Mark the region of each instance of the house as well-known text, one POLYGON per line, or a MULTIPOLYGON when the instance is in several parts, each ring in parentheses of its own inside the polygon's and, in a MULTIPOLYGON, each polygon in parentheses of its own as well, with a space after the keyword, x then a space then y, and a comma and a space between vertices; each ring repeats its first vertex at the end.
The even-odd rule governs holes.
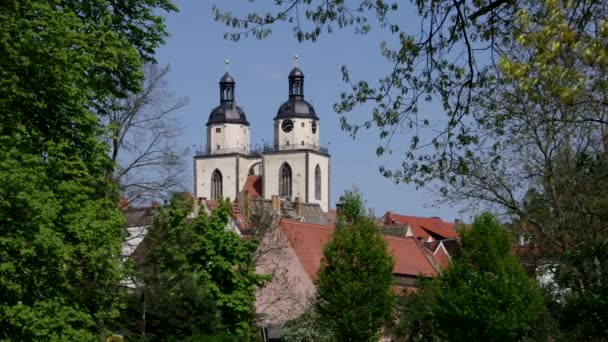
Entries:
MULTIPOLYGON (((279 254, 269 256, 260 260, 258 272, 273 275, 273 281, 264 288, 259 291, 256 303, 256 310, 261 319, 260 325, 279 326, 286 321, 294 318, 304 312, 314 297, 315 291, 314 283, 323 258, 323 249, 325 244, 330 238, 334 230, 333 226, 302 222, 289 219, 282 219, 277 228, 276 233, 269 237, 270 241, 263 241, 261 245, 268 244, 279 245, 283 247, 283 251, 279 254)), ((393 270, 395 291, 407 291, 415 287, 419 276, 428 277, 433 277, 438 275, 441 265, 427 249, 416 239, 408 237, 399 237, 387 235, 382 235, 388 244, 388 248, 395 260, 395 265, 393 270)))
POLYGON ((457 228, 459 224, 459 221, 453 222, 447 222, 438 217, 423 217, 395 214, 388 210, 379 221, 380 226, 384 229, 394 228, 395 230, 400 228, 404 230, 404 236, 409 237, 413 237, 424 242, 432 242, 447 239, 455 239, 458 237, 457 228))

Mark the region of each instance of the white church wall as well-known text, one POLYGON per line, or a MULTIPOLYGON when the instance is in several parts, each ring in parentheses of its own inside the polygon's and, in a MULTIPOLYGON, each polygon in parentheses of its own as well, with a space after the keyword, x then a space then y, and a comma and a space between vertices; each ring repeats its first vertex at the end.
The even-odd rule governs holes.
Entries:
POLYGON ((270 199, 272 195, 279 195, 279 172, 283 163, 286 162, 290 165, 292 172, 292 201, 298 195, 303 201, 305 197, 305 152, 301 151, 295 151, 288 153, 282 153, 266 154, 263 156, 264 170, 264 198, 270 199))
POLYGON ((313 120, 307 119, 291 119, 294 127, 292 131, 286 133, 282 130, 281 126, 284 120, 278 120, 278 124, 275 128, 275 143, 278 139, 278 145, 284 147, 288 145, 294 148, 305 146, 319 146, 319 128, 317 122, 317 129, 316 133, 312 134, 312 124, 313 120))
MULTIPOLYGON (((257 158, 238 156, 239 160, 239 191, 242 191, 244 185, 250 169, 256 163, 260 164, 262 158, 259 157, 257 158)), ((260 170, 259 166, 256 169, 258 170, 256 175, 259 175, 259 170, 260 170)))
POLYGON ((218 169, 222 174, 222 189, 223 197, 227 197, 233 200, 236 198, 236 159, 234 155, 226 156, 225 157, 219 156, 211 158, 203 158, 195 159, 195 182, 195 193, 197 197, 211 198, 210 188, 211 180, 211 176, 215 169, 218 169))
POLYGON ((308 203, 318 203, 324 212, 327 212, 329 208, 329 193, 330 165, 329 158, 326 156, 313 153, 309 153, 309 174, 310 180, 308 185, 309 191, 308 203), (318 164, 321 170, 321 199, 316 199, 315 184, 315 171, 318 164))
POLYGON ((212 153, 227 149, 238 149, 246 151, 249 149, 250 136, 249 135, 249 127, 241 124, 221 124, 209 126, 207 133, 208 135, 209 147, 212 153))

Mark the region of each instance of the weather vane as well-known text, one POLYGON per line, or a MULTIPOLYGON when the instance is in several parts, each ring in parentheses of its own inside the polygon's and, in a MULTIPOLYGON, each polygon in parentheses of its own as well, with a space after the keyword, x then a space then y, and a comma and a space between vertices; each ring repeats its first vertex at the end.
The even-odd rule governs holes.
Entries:
POLYGON ((231 60, 227 59, 225 61, 225 71, 228 72, 229 70, 230 61, 231 60))
POLYGON ((295 54, 294 57, 294 67, 298 67, 298 64, 299 58, 298 54, 295 54))

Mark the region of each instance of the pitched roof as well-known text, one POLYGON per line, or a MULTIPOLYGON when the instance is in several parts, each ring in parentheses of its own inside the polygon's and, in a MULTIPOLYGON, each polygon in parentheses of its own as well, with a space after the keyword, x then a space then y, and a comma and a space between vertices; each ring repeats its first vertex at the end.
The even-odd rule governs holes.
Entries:
MULTIPOLYGON (((305 223, 296 221, 283 219, 281 222, 281 227, 286 236, 308 275, 314 279, 321 264, 323 256, 323 248, 325 244, 330 238, 334 230, 333 227, 316 224, 305 223)), ((421 275, 430 277, 437 274, 437 270, 433 263, 433 258, 416 239, 387 236, 382 236, 388 243, 388 247, 394 258, 395 264, 393 272, 400 275, 417 276, 421 275)))
POLYGON ((411 230, 414 237, 419 238, 428 239, 429 236, 439 240, 449 238, 457 238, 458 235, 455 229, 456 224, 452 222, 447 222, 438 217, 421 217, 395 214, 390 211, 388 211, 383 217, 384 224, 389 225, 407 225, 411 226, 411 230))
POLYGON ((262 176, 251 175, 246 178, 246 179, 245 183, 243 187, 243 191, 247 192, 253 198, 261 198, 262 196, 262 176))

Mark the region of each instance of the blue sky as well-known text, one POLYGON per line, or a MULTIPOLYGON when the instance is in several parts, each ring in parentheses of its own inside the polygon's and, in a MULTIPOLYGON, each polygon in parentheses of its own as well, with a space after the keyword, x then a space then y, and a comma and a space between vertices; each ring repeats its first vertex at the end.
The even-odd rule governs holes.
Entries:
MULTIPOLYGON (((331 206, 334 207, 337 199, 344 191, 354 185, 362 191, 368 206, 379 216, 389 209, 398 213, 421 216, 438 216, 450 221, 456 218, 468 219, 468 214, 448 205, 434 206, 437 197, 427 190, 416 190, 413 185, 396 184, 380 175, 378 169, 381 164, 397 165, 403 160, 398 154, 381 159, 374 154, 380 140, 376 131, 360 131, 355 141, 340 129, 339 117, 332 109, 341 92, 348 90, 347 85, 342 82, 341 65, 348 65, 353 80, 364 79, 375 81, 387 72, 389 66, 379 53, 380 41, 392 38, 381 30, 374 30, 366 36, 356 36, 346 31, 323 36, 316 43, 298 43, 291 33, 290 26, 277 26, 271 36, 263 40, 244 38, 237 42, 226 41, 223 37, 226 27, 214 21, 211 9, 214 2, 227 9, 243 14, 250 3, 246 0, 214 1, 177 1, 180 12, 167 15, 167 25, 171 36, 157 54, 158 63, 170 65, 169 88, 175 95, 188 98, 189 104, 179 113, 186 128, 178 143, 193 150, 203 147, 206 141, 205 126, 209 113, 219 102, 218 82, 224 71, 224 59, 231 60, 229 69, 236 82, 235 99, 244 110, 251 125, 251 144, 273 141, 272 121, 280 104, 287 99, 287 76, 293 65, 293 55, 299 54, 299 65, 305 74, 305 98, 313 104, 320 119, 321 142, 329 147, 331 156, 331 206)), ((370 108, 357 108, 349 117, 359 122, 371 117, 370 108)), ((393 140, 394 145, 408 145, 410 137, 403 135, 393 140)), ((441 116, 440 108, 431 106, 426 109, 431 116, 441 116)), ((413 12, 399 21, 415 24, 416 16, 413 12)), ((188 179, 192 179, 190 166, 188 179)))

